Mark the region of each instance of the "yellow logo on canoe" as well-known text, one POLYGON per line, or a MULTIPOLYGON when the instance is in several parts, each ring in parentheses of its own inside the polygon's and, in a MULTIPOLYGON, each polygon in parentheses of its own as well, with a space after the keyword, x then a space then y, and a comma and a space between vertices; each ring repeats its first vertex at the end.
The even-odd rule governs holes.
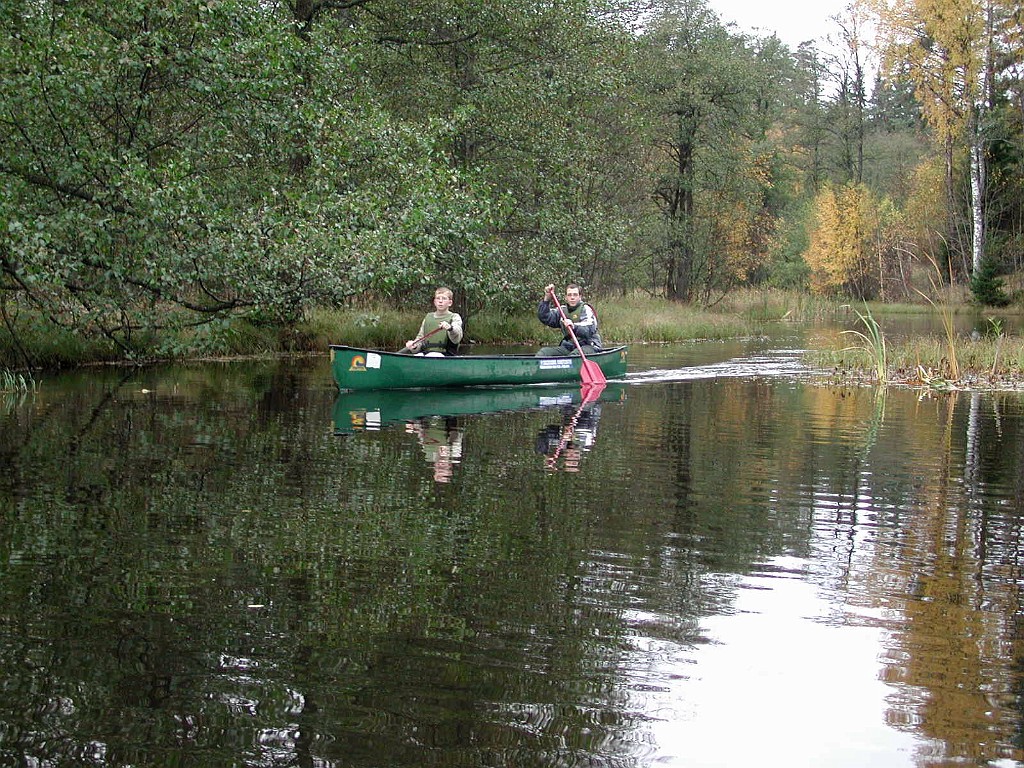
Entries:
POLYGON ((356 355, 351 360, 349 371, 366 371, 366 360, 364 356, 360 355, 356 355))

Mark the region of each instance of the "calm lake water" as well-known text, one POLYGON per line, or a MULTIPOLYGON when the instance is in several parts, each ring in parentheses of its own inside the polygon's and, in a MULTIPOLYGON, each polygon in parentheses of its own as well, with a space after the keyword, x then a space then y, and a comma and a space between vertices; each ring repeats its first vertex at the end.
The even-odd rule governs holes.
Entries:
POLYGON ((270 363, 209 364, 138 371, 95 371, 46 380, 37 394, 0 400, 0 765, 20 766, 874 766, 1024 766, 1024 632, 1021 627, 1024 550, 1024 394, 919 393, 815 383, 799 365, 797 337, 745 343, 632 348, 628 381, 610 384, 598 403, 582 405, 576 387, 491 390, 453 399, 435 394, 338 395, 325 357, 270 363))

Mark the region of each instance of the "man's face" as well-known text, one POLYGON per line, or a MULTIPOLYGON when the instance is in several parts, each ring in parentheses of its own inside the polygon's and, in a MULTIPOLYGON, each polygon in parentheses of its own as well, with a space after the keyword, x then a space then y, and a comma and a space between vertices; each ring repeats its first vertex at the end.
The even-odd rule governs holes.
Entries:
POLYGON ((446 311, 453 303, 452 297, 445 293, 440 292, 435 294, 434 300, 434 304, 436 311, 441 312, 446 311))
POLYGON ((566 291, 566 303, 571 307, 577 306, 580 302, 580 292, 578 288, 568 288, 566 291))

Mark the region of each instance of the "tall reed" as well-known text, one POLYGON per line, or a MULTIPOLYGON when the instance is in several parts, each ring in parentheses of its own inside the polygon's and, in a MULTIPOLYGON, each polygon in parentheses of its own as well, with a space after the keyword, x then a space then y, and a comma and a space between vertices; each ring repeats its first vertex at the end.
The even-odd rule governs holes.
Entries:
MULTIPOLYGON (((945 335, 949 378, 955 382, 961 378, 960 366, 957 355, 956 334, 953 318, 954 313, 952 303, 948 300, 939 302, 915 287, 917 292, 931 304, 939 313, 945 335)), ((942 272, 936 260, 930 256, 928 258, 934 268, 935 276, 930 276, 929 280, 933 293, 941 297, 944 291, 942 272)))
POLYGON ((843 334, 852 335, 859 339, 859 343, 847 349, 854 349, 862 351, 870 357, 878 382, 884 385, 888 380, 888 366, 886 341, 879 325, 865 303, 865 313, 855 310, 859 320, 865 328, 864 332, 855 329, 842 331, 843 334))
POLYGON ((31 389, 33 390, 37 387, 34 380, 30 375, 28 378, 23 374, 13 372, 6 368, 0 369, 0 392, 8 393, 15 392, 26 392, 31 389))

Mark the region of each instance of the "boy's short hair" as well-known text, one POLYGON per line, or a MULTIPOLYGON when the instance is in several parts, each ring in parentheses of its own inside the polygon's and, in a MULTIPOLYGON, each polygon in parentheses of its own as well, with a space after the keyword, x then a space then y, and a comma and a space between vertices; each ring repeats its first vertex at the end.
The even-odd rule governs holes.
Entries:
POLYGON ((439 293, 443 293, 447 294, 451 298, 453 298, 453 292, 450 288, 441 286, 437 288, 434 293, 435 297, 439 293))

